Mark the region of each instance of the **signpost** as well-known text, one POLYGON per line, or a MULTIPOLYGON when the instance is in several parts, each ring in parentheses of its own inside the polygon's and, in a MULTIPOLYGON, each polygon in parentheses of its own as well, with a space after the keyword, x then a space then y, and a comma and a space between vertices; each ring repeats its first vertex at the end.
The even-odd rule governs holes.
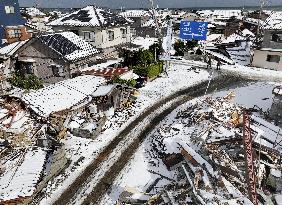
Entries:
POLYGON ((208 27, 208 22, 204 22, 186 21, 181 21, 180 26, 180 38, 184 40, 205 40, 207 39, 208 27))

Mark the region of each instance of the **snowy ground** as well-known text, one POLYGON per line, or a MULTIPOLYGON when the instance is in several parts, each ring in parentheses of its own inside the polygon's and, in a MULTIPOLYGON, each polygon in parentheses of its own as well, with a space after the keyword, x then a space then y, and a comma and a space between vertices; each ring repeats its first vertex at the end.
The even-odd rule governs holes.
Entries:
MULTIPOLYGON (((104 132, 94 140, 80 138, 73 136, 68 136, 65 142, 66 150, 72 162, 65 172, 54 179, 55 180, 50 181, 45 191, 47 196, 41 200, 40 204, 50 204, 55 201, 66 188, 69 185, 83 172, 84 168, 88 166, 98 155, 101 151, 107 145, 131 122, 135 119, 148 108, 161 99, 179 90, 186 88, 209 78, 209 73, 204 70, 191 70, 190 67, 196 64, 190 61, 182 64, 173 65, 168 71, 168 77, 162 78, 158 78, 152 82, 149 82, 144 88, 140 89, 140 95, 133 107, 124 110, 115 114, 115 116, 106 123, 104 132)), ((256 104, 265 109, 269 108, 271 100, 271 94, 267 95, 274 85, 265 83, 253 84, 254 93, 249 88, 245 93, 244 88, 236 88, 235 91, 243 91, 237 96, 239 101, 243 103, 242 99, 245 99, 244 103, 249 107, 249 95, 252 94, 253 98, 257 100, 256 104), (256 90, 258 89, 264 89, 257 92, 256 90)), ((271 71, 262 69, 258 70, 250 69, 245 67, 237 70, 232 66, 224 66, 222 69, 228 72, 235 72, 234 69, 236 70, 237 74, 260 76, 260 78, 275 76, 275 80, 278 78, 282 80, 282 76, 281 72, 271 71), (247 69, 247 74, 245 73, 247 69)), ((140 166, 145 168, 147 163, 146 160, 134 160, 134 163, 143 162, 140 166)), ((227 91, 223 91, 215 94, 219 96, 224 95, 227 91)), ((145 156, 139 154, 139 159, 145 159, 145 156)), ((205 67, 205 64, 200 62, 196 63, 201 65, 205 67)), ((152 175, 145 172, 144 173, 147 177, 152 175)), ((131 185, 135 187, 139 186, 135 184, 131 185)), ((132 173, 137 173, 135 169, 132 173)), ((136 166, 127 166, 131 168, 136 166)), ((163 184, 168 182, 159 182, 163 184)), ((144 187, 143 183, 140 187, 144 187)))
POLYGON ((45 190, 46 196, 41 200, 40 204, 50 204, 56 200, 59 196, 74 180, 77 177, 83 172, 84 168, 88 166, 98 155, 101 151, 107 145, 132 121, 148 108, 161 99, 177 91, 188 87, 208 79, 209 73, 203 70, 191 70, 189 65, 176 65, 168 70, 168 77, 160 78, 148 83, 144 88, 140 89, 140 95, 133 107, 126 109, 121 112, 116 113, 114 117, 107 122, 105 126, 105 131, 94 140, 80 138, 73 136, 68 136, 65 141, 66 152, 72 161, 69 167, 64 170, 66 171, 49 182, 47 187, 45 190))
MULTIPOLYGON (((175 143, 182 140, 190 145, 190 136, 196 128, 194 127, 188 127, 188 128, 176 119, 177 113, 186 109, 199 100, 203 98, 195 99, 179 107, 169 115, 151 132, 135 154, 131 161, 127 165, 119 175, 111 188, 110 192, 105 196, 100 203, 102 205, 115 205, 123 191, 132 190, 136 193, 145 193, 147 189, 160 175, 153 174, 152 171, 172 179, 175 179, 176 175, 174 171, 168 171, 162 161, 157 159, 157 157, 153 156, 149 150, 152 149, 152 138, 157 138, 162 134, 160 130, 170 127, 177 129, 181 131, 170 131, 171 139, 168 139, 167 144, 170 145, 166 147, 168 153, 172 153, 175 148, 176 150, 178 145, 175 143), (152 166, 152 164, 157 164, 157 166, 152 166)), ((207 96, 212 96, 213 98, 225 96, 232 91, 235 93, 235 97, 232 102, 239 105, 250 107, 257 105, 265 110, 271 107, 272 99, 272 90, 275 85, 274 83, 258 82, 252 82, 245 84, 239 84, 230 88, 230 89, 217 92, 207 96)), ((153 189, 149 194, 155 194, 164 185, 170 183, 170 180, 163 179, 157 183, 156 187, 161 187, 158 189, 153 189)), ((180 151, 175 151, 176 153, 180 151)))
POLYGON ((222 97, 226 96, 229 92, 233 91, 235 93, 235 97, 234 102, 241 106, 242 106, 250 108, 254 106, 255 105, 262 109, 263 111, 267 111, 271 107, 273 99, 272 91, 276 84, 277 83, 265 82, 251 82, 249 83, 245 83, 232 86, 227 90, 220 91, 213 94, 214 97, 222 97))
MULTIPOLYGON (((282 71, 277 71, 268 69, 252 67, 248 67, 240 65, 223 65, 222 64, 221 69, 222 72, 237 75, 239 75, 243 77, 255 80, 268 80, 271 82, 275 81, 276 82, 282 82, 282 71)), ((180 61, 174 60, 173 63, 178 64, 194 66, 205 68, 208 67, 206 63, 201 61, 183 60, 180 61)), ((213 62, 212 67, 216 69, 216 62, 213 62)))

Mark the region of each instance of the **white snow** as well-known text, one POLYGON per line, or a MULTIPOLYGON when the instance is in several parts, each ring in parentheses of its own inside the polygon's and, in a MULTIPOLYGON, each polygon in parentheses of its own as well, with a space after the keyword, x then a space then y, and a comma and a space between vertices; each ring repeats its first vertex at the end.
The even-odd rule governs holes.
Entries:
POLYGON ((13 161, 9 161, 5 163, 6 171, 3 175, 0 176, 0 201, 11 200, 16 199, 22 197, 29 197, 33 195, 36 189, 36 186, 40 179, 42 171, 43 170, 46 156, 46 152, 41 149, 35 150, 27 150, 20 155, 17 160, 13 161))
MULTIPOLYGON (((146 84, 147 85, 139 90, 140 94, 137 99, 137 101, 132 107, 117 113, 110 119, 106 123, 104 132, 103 132, 94 140, 78 138, 74 136, 69 136, 66 140, 66 149, 73 162, 76 162, 82 155, 85 159, 77 166, 72 163, 69 168, 66 169, 66 175, 57 177, 52 181, 50 181, 46 191, 50 197, 43 198, 40 204, 52 203, 63 192, 84 169, 88 165, 95 159, 104 147, 108 144, 131 122, 136 119, 148 108, 158 101, 171 94, 179 90, 183 89, 200 82, 209 78, 209 72, 202 70, 198 70, 196 73, 194 70, 190 70, 190 66, 184 65, 173 65, 168 71, 168 77, 160 78, 146 84)), ((117 156, 113 152, 112 161, 117 156)), ((145 167, 143 163, 140 167, 145 167)), ((97 173, 97 177, 102 173, 97 173)), ((138 161, 142 164, 142 160, 138 161)), ((146 174, 146 176, 150 176, 150 174, 146 174)))
POLYGON ((113 26, 117 25, 121 25, 121 21, 123 23, 122 26, 127 25, 131 22, 127 19, 119 15, 114 14, 109 11, 93 6, 88 6, 81 9, 70 14, 64 16, 48 24, 48 25, 55 26, 61 25, 70 26, 77 26, 82 27, 80 26, 91 27, 97 27, 108 26, 109 21, 113 21, 113 26), (89 20, 87 21, 83 21, 78 18, 78 14, 82 11, 86 11, 89 16, 89 20), (73 19, 72 16, 76 16, 73 19), (114 22, 113 19, 117 19, 114 22), (64 19, 67 18, 69 19, 64 19))
POLYGON ((79 103, 88 97, 101 85, 105 83, 105 79, 101 77, 90 76, 84 75, 86 76, 81 76, 51 85, 36 91, 34 91, 24 95, 22 98, 25 103, 33 110, 38 114, 45 117, 49 116, 53 112, 62 111, 62 110, 70 108, 74 105, 79 103))
POLYGON ((4 47, 0 48, 0 55, 3 55, 8 57, 14 54, 19 48, 25 44, 28 40, 24 40, 26 41, 19 41, 8 45, 4 47))
POLYGON ((267 18, 264 23, 263 26, 264 29, 278 30, 282 29, 282 12, 275 12, 267 18))
POLYGON ((149 38, 141 37, 137 37, 133 39, 132 42, 134 44, 139 46, 144 49, 149 49, 150 46, 158 42, 158 39, 156 38, 149 38))

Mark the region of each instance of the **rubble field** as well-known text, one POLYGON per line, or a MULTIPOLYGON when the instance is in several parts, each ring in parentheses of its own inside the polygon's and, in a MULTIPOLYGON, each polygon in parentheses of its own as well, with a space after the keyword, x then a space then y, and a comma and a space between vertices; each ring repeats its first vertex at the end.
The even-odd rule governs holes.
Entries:
MULTIPOLYGON (((168 115, 146 138, 135 154, 118 176, 113 184, 99 203, 102 204, 205 204, 253 204, 249 199, 245 156, 246 152, 243 143, 243 110, 249 105, 244 102, 240 105, 235 92, 220 91, 211 95, 192 100, 180 106, 168 115)), ((281 147, 282 134, 281 128, 268 121, 266 115, 268 101, 263 108, 263 101, 255 107, 261 106, 263 109, 257 109, 250 116, 250 127, 253 144, 254 169, 256 178, 257 197, 260 204, 279 204, 281 196, 281 147)), ((250 90, 255 88, 255 85, 251 85, 250 90)), ((260 87, 259 82, 256 89, 260 87)))

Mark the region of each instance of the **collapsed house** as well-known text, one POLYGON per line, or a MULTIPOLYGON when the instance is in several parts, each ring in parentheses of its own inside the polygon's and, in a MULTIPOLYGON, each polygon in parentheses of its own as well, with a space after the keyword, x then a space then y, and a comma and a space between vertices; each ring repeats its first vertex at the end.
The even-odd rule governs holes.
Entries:
MULTIPOLYGON (((147 160, 155 167, 155 172, 148 170, 151 174, 155 174, 159 176, 150 186, 151 188, 140 194, 140 199, 136 203, 136 194, 128 194, 124 196, 129 191, 124 191, 121 195, 119 202, 127 201, 130 204, 195 204, 231 204, 243 204, 248 205, 257 204, 251 199, 249 191, 252 185, 248 180, 248 172, 250 171, 247 165, 247 148, 242 145, 245 138, 244 131, 243 108, 235 105, 231 102, 234 96, 231 92, 226 98, 218 98, 214 99, 210 98, 201 99, 190 103, 178 109, 172 117, 167 120, 151 135, 155 136, 147 140, 150 146, 146 147, 147 160), (170 181, 164 185, 161 179, 166 179, 170 181), (170 175, 163 171, 164 164, 170 175), (171 179, 165 176, 177 176, 171 179)), ((260 117, 259 113, 250 114, 250 132, 253 140, 251 144, 254 160, 248 163, 253 163, 256 189, 256 194, 258 202, 264 204, 273 204, 278 203, 281 196, 282 179, 281 168, 281 144, 282 136, 280 128, 268 122, 260 117)))
POLYGON ((74 133, 78 136, 85 137, 95 137, 100 131, 109 117, 114 115, 115 111, 125 106, 127 106, 128 102, 133 101, 132 95, 134 94, 134 89, 120 85, 107 85, 105 78, 96 76, 84 75, 48 86, 42 89, 23 95, 21 99, 29 108, 39 116, 46 119, 49 119, 54 128, 59 131, 66 129, 74 133))
POLYGON ((47 122, 35 119, 32 114, 26 107, 25 103, 16 98, 10 97, 4 97, 1 101, 0 111, 1 115, 0 126, 1 129, 0 136, 0 204, 27 204, 32 201, 33 197, 46 186, 48 181, 64 169, 68 162, 64 148, 64 147, 60 142, 57 131, 47 122))

